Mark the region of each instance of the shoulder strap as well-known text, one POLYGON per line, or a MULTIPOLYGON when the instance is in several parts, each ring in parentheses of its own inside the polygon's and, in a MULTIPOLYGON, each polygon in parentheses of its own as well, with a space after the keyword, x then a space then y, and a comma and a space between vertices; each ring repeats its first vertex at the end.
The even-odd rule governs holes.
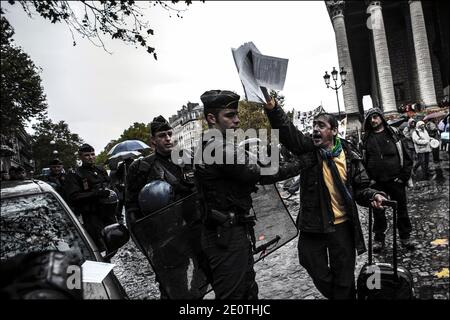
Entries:
POLYGON ((152 154, 152 155, 142 158, 135 160, 136 162, 137 160, 137 170, 143 173, 149 173, 154 164, 155 160, 155 154, 152 154))

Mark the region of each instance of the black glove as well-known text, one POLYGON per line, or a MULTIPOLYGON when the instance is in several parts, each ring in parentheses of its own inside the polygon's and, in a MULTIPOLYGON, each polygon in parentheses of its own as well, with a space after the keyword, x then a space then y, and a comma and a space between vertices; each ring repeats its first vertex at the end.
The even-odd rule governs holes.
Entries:
POLYGON ((105 189, 101 190, 97 190, 95 193, 96 197, 102 198, 106 198, 110 195, 110 191, 108 190, 104 190, 105 189))

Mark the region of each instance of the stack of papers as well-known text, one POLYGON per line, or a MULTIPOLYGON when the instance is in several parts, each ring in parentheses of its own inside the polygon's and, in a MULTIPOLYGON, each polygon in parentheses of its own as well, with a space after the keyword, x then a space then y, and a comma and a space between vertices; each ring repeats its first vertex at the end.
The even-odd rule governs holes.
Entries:
POLYGON ((241 82, 243 86, 247 101, 259 103, 266 103, 268 96, 268 90, 282 90, 284 86, 287 71, 288 59, 267 56, 260 53, 260 52, 252 42, 249 42, 242 45, 237 49, 232 49, 233 56, 241 82))

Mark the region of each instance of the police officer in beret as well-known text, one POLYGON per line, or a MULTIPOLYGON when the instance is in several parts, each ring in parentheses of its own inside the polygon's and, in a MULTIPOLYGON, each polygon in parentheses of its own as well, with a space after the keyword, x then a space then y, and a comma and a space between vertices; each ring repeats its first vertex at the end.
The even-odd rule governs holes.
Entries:
POLYGON ((177 200, 190 194, 194 191, 194 186, 193 181, 189 181, 187 178, 188 169, 172 162, 171 158, 171 154, 174 144, 172 138, 173 132, 172 128, 165 118, 161 115, 154 118, 150 125, 151 133, 151 139, 150 143, 156 151, 147 157, 138 159, 130 165, 127 177, 127 187, 126 204, 127 222, 133 223, 138 219, 147 215, 140 209, 138 198, 140 192, 144 186, 150 182, 157 180, 162 180, 168 182, 174 189, 177 200))
POLYGON ((105 212, 102 207, 102 203, 106 199, 111 196, 111 190, 108 189, 110 180, 106 170, 102 167, 94 164, 96 157, 94 148, 88 144, 84 144, 79 147, 78 154, 79 158, 82 162, 81 166, 76 168, 73 173, 69 173, 63 188, 69 202, 77 215, 82 217, 84 227, 93 239, 100 251, 106 250, 101 234, 104 227, 116 222, 115 216, 115 212, 105 212))
MULTIPOLYGON (((205 161, 195 166, 195 177, 206 204, 206 211, 203 225, 202 242, 203 250, 207 257, 212 274, 212 285, 216 299, 258 299, 258 287, 255 280, 254 261, 252 251, 255 241, 253 227, 255 223, 254 218, 250 213, 252 202, 251 193, 256 191, 256 183, 271 184, 297 175, 300 169, 305 163, 297 159, 289 163, 281 164, 278 172, 274 175, 261 175, 261 167, 257 164, 250 164, 247 158, 244 163, 234 164, 216 162, 209 164, 205 161)), ((204 115, 210 129, 218 129, 222 135, 216 136, 202 143, 202 150, 211 150, 216 145, 224 147, 215 150, 223 150, 224 154, 222 159, 234 159, 238 157, 236 147, 225 139, 226 129, 236 130, 239 126, 238 107, 240 96, 233 92, 220 90, 210 90, 201 95, 201 100, 204 105, 204 115)))
POLYGON ((50 169, 50 173, 42 178, 42 180, 48 183, 65 199, 65 196, 63 187, 65 183, 66 179, 66 175, 63 168, 63 163, 58 159, 53 159, 49 164, 50 169))
MULTIPOLYGON (((127 177, 127 190, 125 203, 126 213, 126 221, 134 241, 144 254, 147 255, 147 250, 143 248, 133 230, 133 226, 137 220, 144 217, 153 211, 164 208, 171 202, 177 201, 194 193, 196 189, 193 178, 192 166, 182 166, 172 162, 171 155, 174 145, 172 127, 162 115, 154 118, 150 125, 151 133, 151 139, 150 143, 155 150, 153 154, 136 160, 130 165, 127 177), (152 190, 145 194, 147 186, 157 188, 161 185, 170 186, 165 189, 167 194, 157 194, 157 198, 145 199, 151 208, 144 207, 142 203, 142 197, 151 196, 152 190), (163 182, 157 184, 151 182, 163 182)), ((187 271, 190 261, 178 250, 182 250, 180 244, 179 248, 158 248, 153 252, 152 261, 157 272, 156 279, 160 284, 161 299, 177 296, 183 299, 200 298, 200 293, 189 290, 187 271), (171 275, 171 281, 176 282, 161 284, 166 269, 171 275), (177 288, 178 292, 170 292, 172 288, 177 288)), ((164 221, 168 223, 179 224, 183 217, 179 217, 180 221, 164 221)), ((195 224, 195 219, 190 218, 188 223, 195 224)), ((197 246, 194 250, 200 250, 200 241, 197 246)), ((201 230, 200 219, 199 221, 198 234, 201 230)), ((194 266, 194 279, 196 275, 196 266, 194 266)), ((197 229, 192 225, 192 232, 197 229)), ((169 245, 174 245, 172 240, 169 245)), ((166 225, 161 228, 166 229, 166 225)))

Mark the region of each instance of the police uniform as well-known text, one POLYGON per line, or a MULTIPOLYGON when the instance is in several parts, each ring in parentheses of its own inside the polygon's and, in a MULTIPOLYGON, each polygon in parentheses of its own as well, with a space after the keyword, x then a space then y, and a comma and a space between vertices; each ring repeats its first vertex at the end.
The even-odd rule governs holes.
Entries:
MULTIPOLYGON (((65 173, 61 172, 56 175, 51 170, 49 174, 42 177, 42 181, 44 181, 48 183, 66 200, 66 196, 64 192, 64 185, 66 181, 66 177, 67 178, 65 173)), ((55 165, 62 165, 61 161, 57 159, 55 159, 50 162, 50 166, 55 165)))
MULTIPOLYGON (((127 190, 125 199, 126 217, 127 226, 129 226, 133 240, 143 253, 148 257, 148 252, 139 241, 134 231, 135 222, 149 214, 139 201, 139 196, 144 187, 154 181, 164 181, 168 183, 173 191, 173 197, 169 202, 174 202, 192 194, 196 191, 193 179, 192 167, 178 165, 172 162, 170 155, 163 155, 157 151, 149 156, 135 160, 130 166, 127 175, 127 190)), ((198 254, 201 247, 199 242, 201 228, 199 217, 192 216, 193 212, 183 212, 183 217, 177 217, 177 221, 171 221, 164 219, 165 223, 175 224, 173 229, 177 228, 179 224, 188 221, 190 228, 190 234, 185 243, 177 243, 176 240, 170 241, 170 245, 177 246, 174 251, 169 248, 156 248, 153 252, 151 259, 157 276, 156 280, 160 283, 161 299, 179 297, 183 299, 201 298, 203 294, 195 291, 194 285, 189 289, 187 274, 190 262, 188 257, 179 254, 180 247, 187 245, 198 254), (166 279, 165 273, 171 273, 171 283, 161 283, 162 279, 166 279), (177 288, 177 292, 173 292, 173 288, 177 288)), ((151 122, 151 132, 153 136, 158 132, 172 129, 169 123, 161 115, 151 122)), ((197 267, 194 265, 193 279, 196 275, 197 267)), ((160 203, 160 199, 149 200, 160 203)), ((160 227, 168 230, 167 226, 160 227)))
MULTIPOLYGON (((258 288, 253 267, 254 263, 252 248, 255 244, 253 227, 255 223, 254 218, 250 213, 252 202, 251 193, 257 190, 256 183, 269 184, 289 178, 297 175, 303 163, 298 159, 281 165, 277 174, 270 176, 261 176, 261 167, 256 164, 248 164, 248 154, 244 164, 200 164, 195 166, 195 177, 204 199, 206 206, 202 237, 202 247, 207 257, 212 274, 212 286, 215 293, 216 299, 258 299, 258 288)), ((239 95, 229 91, 212 90, 204 93, 201 97, 206 113, 208 109, 238 108, 239 95)), ((223 145, 224 159, 231 152, 235 160, 238 156, 236 146, 230 145, 227 141, 216 137, 202 144, 203 148, 214 149, 212 144, 223 145)))
MULTIPOLYGON (((112 224, 116 222, 115 215, 115 210, 112 212, 105 210, 101 202, 110 195, 110 191, 105 189, 109 187, 110 179, 105 169, 100 166, 84 164, 74 170, 74 172, 68 174, 64 187, 64 191, 71 206, 77 215, 82 217, 83 225, 96 244, 100 251, 104 251, 106 248, 101 236, 101 232, 105 226, 112 224)), ((78 151, 84 152, 88 152, 95 149, 85 143, 78 151)))

